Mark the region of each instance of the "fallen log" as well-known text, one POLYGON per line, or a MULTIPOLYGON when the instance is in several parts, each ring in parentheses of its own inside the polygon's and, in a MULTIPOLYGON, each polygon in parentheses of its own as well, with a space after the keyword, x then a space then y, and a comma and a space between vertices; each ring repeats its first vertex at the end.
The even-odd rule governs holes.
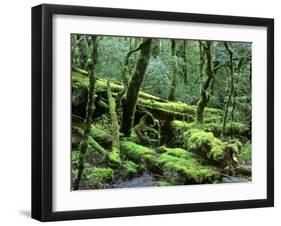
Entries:
MULTIPOLYGON (((140 90, 137 105, 137 109, 147 109, 157 117, 162 120, 165 119, 172 120, 176 120, 193 121, 196 116, 196 106, 192 106, 181 102, 171 102, 144 92, 140 90)), ((87 99, 87 95, 88 79, 86 76, 82 75, 76 71, 72 71, 72 105, 74 109, 82 105, 81 110, 86 105, 87 99)), ((108 103, 106 98, 107 92, 107 80, 101 79, 97 79, 96 91, 97 95, 97 107, 101 107, 102 109, 107 110, 108 103)), ((204 112, 204 117, 207 118, 218 117, 222 117, 223 112, 221 110, 212 108, 206 108, 204 112)), ((115 97, 123 90, 123 86, 115 82, 111 82, 110 87, 113 97, 115 97)))
MULTIPOLYGON (((199 123, 195 122, 191 123, 183 121, 175 120, 170 123, 171 128, 174 130, 178 130, 183 132, 193 128, 198 128, 203 130, 207 132, 212 132, 216 137, 220 138, 222 133, 222 126, 224 126, 220 123, 199 123)), ((251 130, 245 125, 241 123, 234 122, 226 125, 225 131, 225 135, 227 136, 234 137, 244 137, 248 139, 252 138, 251 137, 251 130)))
POLYGON ((178 121, 172 121, 170 124, 170 129, 173 135, 171 138, 182 143, 177 143, 177 145, 180 145, 184 148, 191 151, 196 154, 201 156, 209 161, 209 163, 220 167, 233 166, 237 165, 237 156, 241 148, 241 144, 238 140, 233 140, 229 142, 224 142, 214 136, 213 132, 208 132, 204 130, 204 125, 199 123, 189 123, 178 121), (180 137, 177 139, 173 138, 175 137, 180 137))
MULTIPOLYGON (((108 146, 110 145, 112 141, 112 137, 109 132, 106 131, 100 126, 96 124, 92 124, 90 130, 90 136, 100 144, 104 146, 108 146)), ((78 116, 74 115, 72 115, 72 146, 73 148, 77 148, 79 145, 83 135, 83 119, 78 116)))
POLYGON ((247 165, 238 165, 236 169, 236 173, 237 172, 244 175, 249 176, 251 176, 252 172, 251 166, 247 165))
POLYGON ((133 161, 138 164, 144 164, 147 169, 153 173, 162 175, 163 178, 171 184, 177 185, 184 184, 196 184, 213 183, 217 183, 221 181, 221 176, 219 172, 214 168, 209 166, 205 166, 200 163, 192 153, 186 150, 178 148, 174 149, 163 147, 161 149, 158 153, 152 149, 134 143, 130 141, 121 141, 121 153, 129 159, 133 161))

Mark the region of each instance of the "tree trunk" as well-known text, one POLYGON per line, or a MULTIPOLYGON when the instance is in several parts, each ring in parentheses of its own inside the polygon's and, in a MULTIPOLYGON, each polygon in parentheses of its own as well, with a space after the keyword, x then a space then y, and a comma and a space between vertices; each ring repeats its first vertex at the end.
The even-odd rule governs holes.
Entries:
POLYGON ((151 45, 152 39, 148 38, 145 38, 142 43, 141 46, 141 51, 139 56, 138 57, 135 70, 133 75, 129 83, 126 96, 123 103, 123 118, 121 130, 124 135, 124 136, 129 137, 131 134, 131 130, 133 126, 134 122, 134 116, 138 97, 140 88, 149 62, 151 49, 151 45))
POLYGON ((130 50, 126 55, 126 56, 124 60, 122 73, 122 77, 124 85, 124 86, 125 91, 128 87, 129 80, 128 77, 129 71, 130 73, 129 66, 129 60, 131 55, 136 52, 140 50, 141 50, 141 45, 138 46, 138 47, 134 49, 130 49, 130 50))
POLYGON ((185 85, 187 82, 188 72, 188 68, 187 55, 188 50, 187 52, 187 46, 188 40, 185 40, 183 41, 184 45, 184 64, 183 68, 184 78, 185 85))
MULTIPOLYGON (((207 78, 205 82, 203 84, 201 88, 201 98, 197 105, 197 121, 202 122, 203 122, 204 116, 204 110, 207 105, 209 101, 209 95, 207 91, 208 88, 212 79, 214 78, 214 74, 213 70, 212 59, 211 47, 212 43, 211 41, 206 41, 206 44, 204 44, 201 42, 200 41, 200 46, 202 46, 207 60, 207 64, 206 71, 207 78)), ((200 76, 203 76, 201 69, 201 65, 200 63, 200 76)), ((201 59, 202 61, 204 60, 202 59, 201 59)))
POLYGON ((199 74, 200 78, 203 78, 204 74, 205 57, 204 54, 203 44, 200 40, 199 42, 199 53, 200 57, 199 68, 199 74))
POLYGON ((97 61, 98 54, 97 51, 97 38, 96 36, 92 36, 92 43, 93 47, 92 52, 92 56, 89 57, 88 62, 88 70, 89 82, 88 99, 86 109, 86 115, 84 123, 84 131, 82 140, 80 144, 80 150, 79 163, 77 176, 74 182, 73 190, 78 190, 83 172, 84 168, 84 158, 87 150, 88 144, 88 139, 90 132, 92 122, 92 118, 95 108, 95 100, 96 94, 95 96, 96 88, 95 90, 96 82, 96 76, 95 72, 97 61))
POLYGON ((109 107, 110 117, 111 115, 112 134, 112 142, 111 151, 109 154, 109 162, 112 166, 116 167, 120 166, 121 161, 120 158, 120 147, 119 132, 119 128, 118 119, 116 111, 116 104, 114 98, 113 99, 111 92, 110 83, 111 82, 107 81, 107 91, 109 107))
POLYGON ((168 98, 169 101, 174 101, 175 99, 175 94, 177 83, 177 76, 176 71, 177 73, 177 68, 175 60, 176 45, 176 41, 177 40, 173 39, 171 41, 171 53, 173 69, 172 80, 170 91, 168 98))
POLYGON ((160 39, 153 39, 152 44, 153 42, 152 47, 151 54, 153 58, 155 58, 159 56, 160 54, 160 39))
POLYGON ((230 63, 229 65, 230 71, 230 89, 228 99, 226 104, 225 111, 224 115, 223 122, 222 136, 224 136, 226 124, 228 112, 229 105, 231 101, 233 95, 234 89, 234 80, 233 61, 233 53, 231 49, 229 47, 227 43, 228 42, 224 42, 224 45, 229 55, 229 59, 230 63))

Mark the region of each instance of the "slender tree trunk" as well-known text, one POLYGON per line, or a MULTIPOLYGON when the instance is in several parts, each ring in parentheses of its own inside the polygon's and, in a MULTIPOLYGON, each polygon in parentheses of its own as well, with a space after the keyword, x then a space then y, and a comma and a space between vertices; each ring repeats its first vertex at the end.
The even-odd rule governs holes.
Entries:
POLYGON ((173 62, 173 68, 172 81, 169 94, 168 99, 170 101, 174 101, 175 99, 175 95, 177 83, 177 66, 175 60, 176 45, 176 41, 177 40, 173 39, 171 41, 171 54, 173 62))
MULTIPOLYGON (((204 110, 208 103, 210 98, 208 93, 207 90, 209 86, 211 81, 214 77, 212 58, 211 48, 212 44, 212 42, 211 41, 206 41, 206 45, 201 42, 200 43, 205 53, 206 59, 207 60, 206 71, 207 78, 203 84, 201 88, 201 98, 198 103, 197 106, 197 121, 199 122, 203 122, 204 118, 204 110)), ((201 63, 200 61, 200 76, 203 76, 201 69, 201 63)), ((204 60, 202 59, 201 59, 202 61, 204 60)))
POLYGON ((200 40, 199 42, 199 53, 200 57, 199 68, 199 74, 200 78, 203 78, 204 76, 204 70, 205 60, 205 56, 203 46, 203 44, 200 40))
POLYGON ((139 46, 133 49, 130 48, 129 52, 126 54, 122 67, 122 78, 124 87, 122 91, 118 93, 118 94, 115 100, 117 105, 117 109, 120 109, 121 103, 122 100, 127 91, 129 83, 129 74, 131 74, 131 69, 129 63, 130 58, 132 54, 136 52, 141 50, 141 45, 142 47, 141 43, 139 46))
POLYGON ((150 56, 152 39, 150 38, 145 38, 142 43, 141 46, 141 51, 138 57, 135 70, 133 75, 129 83, 129 84, 125 98, 123 104, 123 117, 121 131, 124 135, 124 136, 129 137, 131 134, 131 130, 133 126, 134 122, 134 118, 136 106, 136 102, 137 102, 139 91, 149 62, 150 56))
POLYGON ((224 136, 226 124, 228 112, 229 105, 231 101, 232 95, 233 97, 234 87, 234 79, 233 60, 233 53, 231 49, 229 47, 227 42, 224 42, 224 45, 229 55, 229 59, 230 63, 229 67, 230 69, 230 89, 228 99, 225 108, 224 116, 223 121, 222 136, 224 136))
POLYGON ((187 54, 187 46, 188 40, 184 40, 183 42, 184 46, 184 64, 183 68, 184 76, 184 81, 186 85, 187 82, 188 73, 188 69, 187 54))
POLYGON ((87 150, 88 144, 88 139, 92 122, 92 118, 95 108, 95 99, 96 95, 95 94, 96 90, 95 85, 96 87, 96 76, 95 72, 96 68, 98 54, 97 51, 97 38, 96 36, 92 36, 92 45, 93 47, 92 52, 92 56, 90 56, 87 63, 88 65, 89 86, 88 91, 88 99, 86 109, 86 116, 84 122, 84 131, 82 140, 80 144, 80 152, 78 170, 77 176, 74 181, 73 191, 74 190, 78 190, 83 172, 84 168, 85 155, 87 150))
POLYGON ((234 121, 234 115, 236 104, 236 99, 235 88, 234 86, 233 99, 232 104, 231 119, 232 124, 234 121))
POLYGON ((111 82, 107 81, 107 93, 109 106, 109 110, 111 118, 112 132, 112 144, 111 151, 109 154, 109 162, 112 166, 117 167, 119 167, 121 162, 120 157, 120 147, 119 132, 119 128, 118 119, 116 111, 116 104, 114 98, 113 99, 111 92, 110 83, 111 82))
POLYGON ((153 39, 152 44, 152 48, 151 53, 152 57, 156 58, 156 57, 160 55, 160 39, 153 39))
POLYGON ((131 55, 136 52, 140 50, 141 50, 141 45, 138 46, 138 47, 134 49, 130 49, 128 53, 127 53, 125 58, 124 61, 123 65, 122 76, 125 90, 126 88, 127 90, 129 81, 128 77, 129 71, 130 73, 129 66, 129 60, 131 55))

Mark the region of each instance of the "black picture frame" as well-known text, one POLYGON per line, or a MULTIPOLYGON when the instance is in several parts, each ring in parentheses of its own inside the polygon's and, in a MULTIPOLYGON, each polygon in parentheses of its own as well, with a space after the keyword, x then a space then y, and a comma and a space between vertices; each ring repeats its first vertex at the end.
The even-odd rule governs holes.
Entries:
POLYGON ((265 207, 270 207, 274 206, 274 19, 230 16, 209 15, 171 12, 150 11, 126 9, 90 7, 43 4, 32 8, 32 218, 42 221, 71 220, 75 219, 98 218, 142 215, 202 211, 235 209, 265 207), (155 206, 85 210, 79 210, 56 212, 52 210, 52 111, 52 81, 52 19, 54 14, 74 15, 136 19, 206 23, 229 25, 263 26, 267 28, 267 151, 267 199, 217 202, 186 204, 175 204, 155 206))

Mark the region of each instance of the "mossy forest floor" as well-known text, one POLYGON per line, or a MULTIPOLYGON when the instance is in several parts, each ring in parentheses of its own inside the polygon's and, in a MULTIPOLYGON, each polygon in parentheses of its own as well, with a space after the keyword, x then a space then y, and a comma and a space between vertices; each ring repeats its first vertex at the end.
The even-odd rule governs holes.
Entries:
MULTIPOLYGON (((247 126, 237 122, 227 123, 224 136, 222 136, 222 123, 223 111, 219 109, 206 108, 204 112, 204 123, 196 123, 196 106, 191 106, 181 102, 171 102, 141 91, 139 95, 135 117, 134 129, 131 137, 124 137, 120 132, 120 156, 111 155, 113 137, 114 133, 110 116, 108 99, 106 95, 107 80, 97 79, 97 87, 95 109, 85 159, 84 169, 79 190, 111 188, 178 185, 246 182, 251 180, 251 131, 247 126), (140 120, 147 114, 156 121, 157 125, 141 128, 140 120)), ((73 70, 72 75, 72 179, 74 180, 79 164, 79 146, 83 133, 83 124, 87 99, 87 92, 88 80, 86 76, 73 70)), ((110 87, 114 99, 123 88, 121 84, 111 82, 110 87)), ((120 116, 117 110, 118 121, 120 116)))

